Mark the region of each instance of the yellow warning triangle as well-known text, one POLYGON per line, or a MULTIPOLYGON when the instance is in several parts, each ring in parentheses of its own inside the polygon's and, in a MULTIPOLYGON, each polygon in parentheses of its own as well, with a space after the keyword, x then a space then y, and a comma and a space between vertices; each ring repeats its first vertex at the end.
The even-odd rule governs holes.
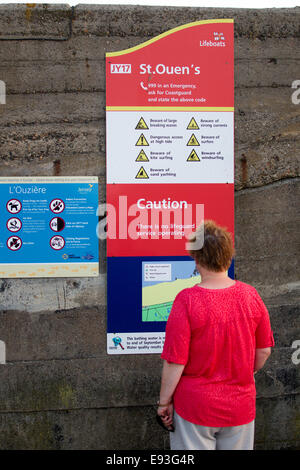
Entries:
POLYGON ((135 178, 138 179, 148 179, 149 177, 142 165, 142 167, 139 170, 135 178))
POLYGON ((134 145, 139 146, 149 146, 149 144, 146 139, 144 135, 142 134, 141 134, 136 144, 134 145))
POLYGON ((144 119, 142 118, 144 117, 141 117, 136 127, 135 128, 135 129, 139 129, 141 130, 145 129, 149 129, 144 119))
POLYGON ((193 149, 188 158, 187 161, 200 161, 200 159, 197 154, 195 150, 193 149))
POLYGON ((195 135, 193 133, 189 140, 187 144, 187 146, 198 146, 200 145, 195 135))
POLYGON ((149 160, 146 154, 143 149, 142 149, 137 157, 135 161, 138 162, 148 162, 149 160))
POLYGON ((193 116, 192 119, 191 119, 189 124, 187 128, 189 130, 195 130, 199 129, 198 125, 193 116))

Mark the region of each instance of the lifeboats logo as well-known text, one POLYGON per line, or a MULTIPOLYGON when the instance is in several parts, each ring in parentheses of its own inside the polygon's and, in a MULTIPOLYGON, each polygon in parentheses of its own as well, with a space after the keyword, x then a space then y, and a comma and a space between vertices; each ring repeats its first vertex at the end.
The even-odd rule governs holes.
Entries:
POLYGON ((225 37, 223 33, 224 32, 214 32, 213 34, 213 38, 209 40, 200 40, 200 47, 226 47, 225 37))

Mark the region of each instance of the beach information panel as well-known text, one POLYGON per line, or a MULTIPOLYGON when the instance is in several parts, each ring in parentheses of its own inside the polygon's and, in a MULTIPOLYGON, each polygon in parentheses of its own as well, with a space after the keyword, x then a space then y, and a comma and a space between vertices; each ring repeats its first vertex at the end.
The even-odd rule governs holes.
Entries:
POLYGON ((0 278, 13 277, 92 277, 99 275, 98 239, 96 231, 98 220, 96 216, 98 201, 98 177, 85 176, 29 177, 0 177, 0 202, 1 206, 0 215, 0 278))
POLYGON ((203 219, 212 219, 234 233, 234 72, 233 19, 219 19, 196 22, 177 27, 133 48, 106 54, 107 189, 107 302, 108 310, 107 333, 107 354, 161 353, 163 347, 165 326, 175 297, 179 291, 200 282, 200 276, 186 250, 189 235, 194 232, 203 219))

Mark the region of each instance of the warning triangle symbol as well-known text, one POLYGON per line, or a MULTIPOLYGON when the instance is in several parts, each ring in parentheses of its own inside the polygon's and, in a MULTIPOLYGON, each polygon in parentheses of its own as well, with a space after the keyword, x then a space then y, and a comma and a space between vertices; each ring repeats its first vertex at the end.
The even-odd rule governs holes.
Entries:
POLYGON ((193 149, 188 158, 187 161, 200 161, 200 159, 197 154, 195 150, 193 149))
POLYGON ((187 146, 198 146, 200 145, 195 135, 193 133, 189 140, 187 144, 187 146))
POLYGON ((149 129, 144 119, 142 118, 144 117, 141 117, 136 127, 135 128, 135 129, 140 130, 149 129))
POLYGON ((135 178, 138 179, 148 179, 149 177, 147 173, 143 167, 141 167, 138 172, 135 178))
POLYGON ((142 149, 137 157, 135 161, 138 162, 148 162, 149 160, 146 154, 143 149, 142 149))
POLYGON ((144 135, 142 134, 141 134, 138 140, 135 145, 138 146, 149 146, 149 144, 146 139, 144 135))
POLYGON ((193 116, 192 119, 191 119, 189 124, 187 128, 189 130, 198 130, 199 128, 197 123, 194 118, 193 116))

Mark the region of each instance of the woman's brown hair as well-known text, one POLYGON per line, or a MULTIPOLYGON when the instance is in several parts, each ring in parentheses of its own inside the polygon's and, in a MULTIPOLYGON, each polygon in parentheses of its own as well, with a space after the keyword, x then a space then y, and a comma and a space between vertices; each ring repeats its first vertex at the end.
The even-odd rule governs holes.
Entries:
POLYGON ((208 220, 199 226, 194 237, 190 241, 193 243, 199 235, 200 231, 203 239, 203 244, 202 248, 194 250, 190 248, 189 253, 194 260, 195 258, 196 263, 204 267, 209 270, 217 272, 229 270, 229 269, 234 252, 233 243, 231 235, 225 228, 218 225, 212 220, 208 220))

